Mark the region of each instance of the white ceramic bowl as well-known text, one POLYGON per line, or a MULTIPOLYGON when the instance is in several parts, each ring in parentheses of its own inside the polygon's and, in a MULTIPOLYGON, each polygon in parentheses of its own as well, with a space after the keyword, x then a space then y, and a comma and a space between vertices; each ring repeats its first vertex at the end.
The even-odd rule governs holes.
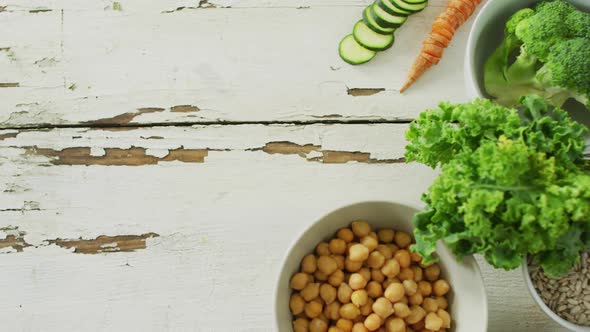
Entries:
MULTIPOLYGON (((348 226, 354 220, 364 220, 369 222, 374 229, 385 228, 391 228, 407 232, 411 232, 413 228, 411 221, 417 210, 400 204, 388 202, 365 202, 344 207, 333 212, 320 219, 308 228, 289 249, 280 272, 276 288, 275 305, 276 329, 280 332, 292 331, 292 317, 289 307, 289 300, 291 293, 289 285, 290 278, 299 268, 301 260, 305 255, 313 251, 317 243, 332 238, 339 228, 348 226)), ((453 318, 454 328, 450 331, 459 332, 483 332, 487 330, 487 300, 481 273, 477 262, 471 257, 465 259, 461 262, 457 262, 451 252, 443 245, 439 244, 437 252, 441 260, 441 269, 445 278, 449 280, 453 291, 450 300, 450 312, 453 318)))
POLYGON ((577 325, 570 322, 562 318, 555 313, 546 305, 537 292, 533 285, 528 269, 527 259, 525 259, 522 265, 522 270, 524 279, 530 294, 535 301, 546 315, 562 326, 570 330, 578 332, 590 332, 590 327, 577 325))
MULTIPOLYGON (((467 45, 464 71, 467 91, 470 97, 487 97, 483 85, 483 67, 486 60, 498 46, 503 38, 505 22, 514 13, 520 9, 531 6, 540 0, 488 0, 480 11, 476 18, 469 36, 467 45)), ((565 0, 585 11, 590 11, 590 1, 586 0, 565 0)))

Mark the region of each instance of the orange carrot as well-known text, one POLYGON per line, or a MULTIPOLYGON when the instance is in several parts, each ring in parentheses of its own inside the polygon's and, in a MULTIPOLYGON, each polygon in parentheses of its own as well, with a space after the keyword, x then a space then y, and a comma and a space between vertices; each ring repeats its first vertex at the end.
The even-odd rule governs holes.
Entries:
POLYGON ((423 42, 423 46, 421 51, 411 68, 406 81, 400 92, 404 92, 425 72, 431 67, 439 62, 442 57, 443 51, 450 44, 455 32, 473 13, 478 5, 480 4, 481 0, 451 0, 444 12, 437 16, 432 26, 431 32, 423 42))

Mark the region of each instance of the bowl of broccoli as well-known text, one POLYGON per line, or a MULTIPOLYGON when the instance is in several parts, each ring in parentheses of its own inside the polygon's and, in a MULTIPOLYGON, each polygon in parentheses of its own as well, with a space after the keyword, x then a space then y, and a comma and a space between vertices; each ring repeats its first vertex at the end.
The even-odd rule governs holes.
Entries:
POLYGON ((489 0, 475 20, 468 42, 465 71, 468 93, 473 97, 484 97, 493 99, 504 106, 511 107, 517 105, 520 97, 531 94, 538 94, 550 105, 563 108, 571 112, 573 117, 590 126, 590 80, 590 1, 586 0, 489 0))

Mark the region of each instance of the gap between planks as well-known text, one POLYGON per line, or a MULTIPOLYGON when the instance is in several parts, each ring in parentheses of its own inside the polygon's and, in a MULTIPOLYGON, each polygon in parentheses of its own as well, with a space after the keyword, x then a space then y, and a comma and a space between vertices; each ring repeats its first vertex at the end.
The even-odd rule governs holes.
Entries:
POLYGON ((329 119, 307 120, 279 121, 216 121, 194 122, 165 122, 143 123, 123 123, 119 124, 115 123, 104 124, 96 123, 62 124, 49 124, 27 125, 12 126, 0 127, 0 130, 39 130, 88 128, 93 129, 116 129, 121 128, 130 129, 134 128, 181 127, 204 126, 225 126, 248 125, 266 125, 270 126, 275 125, 324 125, 361 125, 398 124, 410 124, 415 119, 396 119, 392 120, 382 119, 344 119, 329 119))

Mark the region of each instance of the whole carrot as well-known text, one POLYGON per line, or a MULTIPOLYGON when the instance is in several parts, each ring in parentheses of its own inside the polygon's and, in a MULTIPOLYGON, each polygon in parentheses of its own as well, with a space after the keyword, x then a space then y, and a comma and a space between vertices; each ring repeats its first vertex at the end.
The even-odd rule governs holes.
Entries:
POLYGON ((423 42, 423 46, 409 73, 406 81, 400 92, 404 92, 426 71, 432 66, 438 64, 442 56, 444 49, 450 44, 455 32, 473 13, 481 0, 451 0, 443 13, 437 16, 432 26, 432 29, 428 36, 423 42))

